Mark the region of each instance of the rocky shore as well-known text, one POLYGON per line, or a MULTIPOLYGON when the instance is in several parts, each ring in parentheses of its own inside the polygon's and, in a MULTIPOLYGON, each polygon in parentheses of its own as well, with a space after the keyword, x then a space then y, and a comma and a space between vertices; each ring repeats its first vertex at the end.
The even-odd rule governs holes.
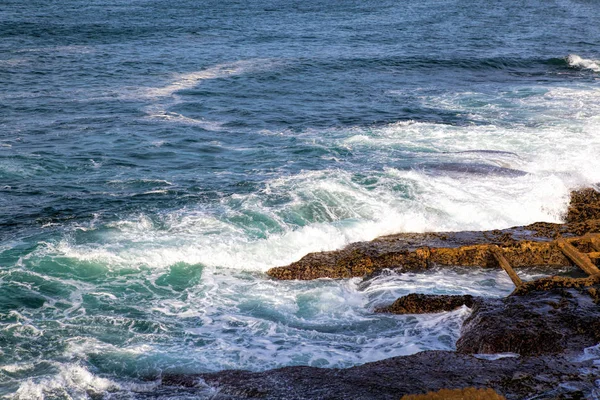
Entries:
POLYGON ((581 236, 591 232, 600 232, 600 194, 592 189, 585 189, 571 193, 571 201, 563 224, 546 223, 542 222, 500 230, 432 233, 404 233, 380 237, 372 241, 353 243, 341 250, 324 252, 310 253, 298 261, 286 266, 273 268, 266 273, 276 279, 303 279, 364 277, 388 269, 393 269, 399 272, 418 271, 437 266, 465 266, 497 268, 497 264, 489 251, 490 245, 496 245, 502 248, 507 259, 514 268, 533 266, 562 266, 571 264, 569 260, 558 247, 552 245, 551 241, 559 237, 581 236))
POLYGON ((397 357, 345 369, 324 369, 309 367, 289 367, 262 372, 232 371, 193 375, 164 375, 159 390, 175 390, 190 396, 202 394, 214 399, 399 399, 479 398, 534 399, 600 399, 600 274, 594 273, 598 250, 593 234, 600 232, 600 193, 590 189, 573 192, 564 224, 538 223, 521 227, 483 232, 399 234, 350 245, 340 251, 313 253, 290 265, 269 270, 268 275, 276 279, 298 279, 363 277, 366 281, 383 270, 412 271, 439 266, 464 266, 498 268, 498 260, 490 250, 490 246, 498 246, 508 263, 516 268, 533 265, 543 265, 549 267, 570 265, 572 261, 556 239, 587 235, 576 245, 579 251, 588 253, 592 269, 578 277, 552 277, 518 284, 511 296, 501 299, 466 296, 443 296, 410 294, 385 307, 372 311, 405 314, 441 312, 465 306, 473 311, 464 323, 455 351, 426 351, 411 356, 397 357))

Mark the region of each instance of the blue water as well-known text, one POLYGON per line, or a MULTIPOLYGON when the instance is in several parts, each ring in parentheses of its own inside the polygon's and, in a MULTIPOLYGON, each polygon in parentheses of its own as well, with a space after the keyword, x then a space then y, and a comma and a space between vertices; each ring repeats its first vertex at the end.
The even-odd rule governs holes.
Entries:
POLYGON ((538 221, 561 221, 570 189, 600 183, 600 2, 581 0, 473 2, 428 0, 417 2, 372 1, 296 2, 178 1, 4 1, 0 7, 0 395, 10 398, 82 398, 109 393, 131 396, 153 389, 161 373, 214 371, 233 368, 260 370, 288 365, 343 367, 428 349, 452 349, 468 310, 419 318, 373 315, 370 310, 410 291, 501 296, 511 291, 510 280, 498 271, 391 275, 362 287, 359 280, 274 283, 263 274, 268 268, 293 262, 309 252, 340 248, 350 242, 396 232, 503 228, 538 221))

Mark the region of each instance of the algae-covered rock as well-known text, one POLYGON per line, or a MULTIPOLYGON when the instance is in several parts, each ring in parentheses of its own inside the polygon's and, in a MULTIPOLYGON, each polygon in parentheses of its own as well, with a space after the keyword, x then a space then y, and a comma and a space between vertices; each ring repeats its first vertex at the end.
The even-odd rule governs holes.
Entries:
POLYGON ((341 250, 312 253, 289 265, 270 269, 266 274, 280 280, 301 279, 364 277, 385 269, 394 269, 401 272, 424 270, 433 266, 464 266, 497 268, 497 262, 489 250, 490 246, 496 245, 501 248, 504 256, 513 268, 541 265, 552 266, 563 266, 572 264, 561 250, 551 242, 559 237, 571 237, 600 232, 600 194, 593 189, 585 189, 572 192, 570 204, 565 223, 561 224, 542 222, 500 230, 429 233, 403 233, 380 237, 372 241, 353 243, 341 250))
MULTIPOLYGON (((355 243, 351 247, 338 251, 315 253, 309 254, 298 261, 284 267, 278 267, 270 269, 267 274, 274 278, 283 280, 290 279, 298 279, 305 280, 321 278, 339 278, 364 277, 384 269, 393 269, 401 272, 425 270, 432 267, 447 266, 460 266, 498 268, 497 262, 490 250, 491 246, 495 246, 498 242, 450 247, 430 247, 424 246, 411 250, 384 251, 391 246, 380 245, 378 251, 372 248, 377 246, 379 242, 355 243)), ((553 242, 533 240, 525 240, 501 243, 504 256, 514 268, 533 266, 564 266, 572 263, 553 242)))
POLYGON ((429 392, 425 394, 406 395, 400 400, 506 400, 505 397, 498 394, 492 389, 465 388, 463 389, 442 389, 436 392, 429 392))
POLYGON ((599 192, 592 188, 584 188, 586 189, 577 190, 572 192, 569 206, 566 217, 566 222, 571 223, 576 223, 588 220, 600 219, 600 192, 599 192))
POLYGON ((375 312, 382 313, 405 314, 414 314, 435 313, 445 311, 452 311, 464 305, 472 308, 474 300, 473 296, 469 295, 437 295, 415 294, 409 294, 409 295, 398 298, 392 305, 376 309, 375 312))
POLYGON ((545 291, 553 289, 582 288, 589 287, 588 292, 592 295, 598 289, 591 287, 600 283, 600 276, 595 275, 584 278, 573 278, 558 276, 553 276, 542 278, 532 281, 525 282, 513 291, 512 295, 524 295, 536 291, 545 291))

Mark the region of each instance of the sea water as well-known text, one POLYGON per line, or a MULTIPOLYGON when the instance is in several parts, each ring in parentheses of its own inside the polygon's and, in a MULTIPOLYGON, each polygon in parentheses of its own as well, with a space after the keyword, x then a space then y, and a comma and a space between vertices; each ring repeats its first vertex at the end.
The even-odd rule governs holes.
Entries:
POLYGON ((572 189, 600 183, 600 3, 586 0, 502 1, 475 5, 467 1, 231 1, 86 0, 26 1, 3 0, 0 13, 0 395, 16 399, 91 397, 133 398, 154 391, 163 373, 196 373, 234 369, 262 370, 291 365, 344 367, 430 349, 453 349, 469 309, 423 316, 390 316, 371 312, 410 292, 504 296, 513 288, 502 271, 460 269, 412 274, 385 273, 364 286, 360 279, 277 282, 266 277, 265 270, 295 261, 310 252, 338 249, 351 242, 398 232, 450 231, 504 228, 539 221, 560 222, 572 189))

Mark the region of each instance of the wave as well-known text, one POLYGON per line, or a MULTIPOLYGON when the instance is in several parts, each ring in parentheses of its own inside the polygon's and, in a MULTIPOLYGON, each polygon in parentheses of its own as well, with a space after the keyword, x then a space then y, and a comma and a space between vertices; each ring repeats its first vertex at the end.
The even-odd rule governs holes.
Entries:
MULTIPOLYGON (((313 282, 279 282, 208 270, 202 271, 202 279, 186 286, 184 301, 164 283, 184 282, 181 268, 158 274, 150 271, 128 272, 119 277, 99 277, 99 282, 82 290, 81 296, 87 299, 81 312, 74 314, 68 310, 54 315, 60 326, 44 326, 43 335, 19 342, 19 346, 30 348, 49 338, 57 339, 61 349, 57 362, 52 355, 28 354, 27 363, 5 367, 12 373, 38 371, 34 376, 26 380, 10 382, 17 387, 14 399, 42 398, 51 394, 80 398, 84 392, 94 396, 106 392, 148 392, 154 389, 154 381, 139 382, 131 377, 155 377, 162 373, 191 373, 216 371, 231 368, 261 370, 291 365, 306 365, 340 368, 430 349, 452 350, 459 335, 461 324, 471 311, 465 307, 449 313, 415 316, 398 316, 373 313, 369 311, 410 292, 427 293, 465 293, 501 296, 510 292, 513 284, 503 271, 433 270, 424 274, 382 275, 370 281, 368 287, 360 287, 358 278, 342 281, 324 280, 313 282), (142 333, 143 341, 132 339, 142 333), (138 295, 145 299, 140 305, 138 295), (98 286, 107 292, 97 292, 98 286)), ((62 297, 63 304, 70 302, 72 297, 62 297)))
POLYGON ((44 399, 48 396, 63 398, 87 398, 91 395, 100 396, 109 391, 113 391, 121 389, 119 385, 107 379, 99 377, 91 373, 84 367, 74 364, 58 365, 58 373, 52 377, 43 378, 37 381, 30 379, 21 385, 10 399, 17 400, 44 399))
POLYGON ((546 70, 548 66, 567 66, 566 58, 546 58, 530 56, 512 57, 479 57, 474 56, 450 57, 445 58, 422 56, 415 56, 411 57, 399 56, 372 58, 343 58, 335 60, 313 58, 302 60, 288 66, 294 70, 319 69, 340 70, 362 68, 395 68, 421 71, 425 70, 440 69, 490 70, 524 70, 533 69, 546 70))
MULTIPOLYGON (((595 133, 599 127, 600 91, 561 87, 518 91, 507 96, 506 111, 522 114, 532 124, 463 126, 406 121, 380 126, 344 128, 304 132, 297 139, 327 149, 343 149, 352 163, 349 167, 336 161, 319 171, 278 172, 249 192, 225 195, 216 202, 162 212, 121 215, 120 221, 95 225, 91 232, 102 241, 93 245, 67 236, 54 245, 53 251, 75 259, 106 263, 116 268, 124 266, 147 266, 161 270, 179 262, 248 271, 260 271, 292 262, 311 252, 337 249, 353 241, 370 240, 381 235, 403 232, 482 230, 522 225, 538 221, 560 222, 572 188, 600 183, 600 138, 595 133)), ((491 112, 502 114, 504 110, 486 106, 488 100, 476 93, 428 99, 439 107, 482 113, 484 119, 491 112), (478 110, 469 105, 473 98, 483 105, 478 110)), ((166 190, 165 183, 156 184, 146 190, 166 190)), ((144 186, 144 181, 112 183, 144 186)))
POLYGON ((570 67, 579 69, 590 70, 594 72, 600 72, 600 60, 586 59, 583 58, 578 55, 574 54, 569 54, 565 59, 567 63, 570 67))

